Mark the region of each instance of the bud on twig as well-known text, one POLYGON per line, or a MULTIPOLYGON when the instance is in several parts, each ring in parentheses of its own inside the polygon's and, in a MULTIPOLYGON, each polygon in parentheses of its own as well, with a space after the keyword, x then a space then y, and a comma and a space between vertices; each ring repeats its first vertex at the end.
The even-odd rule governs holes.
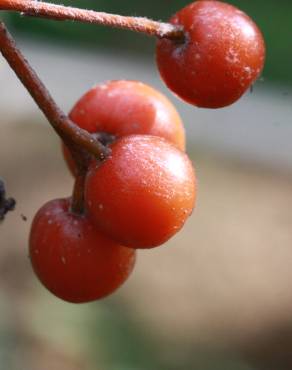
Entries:
POLYGON ((6 200, 6 193, 5 186, 3 180, 0 179, 0 222, 3 221, 5 216, 7 212, 13 210, 15 207, 16 202, 15 199, 11 198, 7 198, 6 200))

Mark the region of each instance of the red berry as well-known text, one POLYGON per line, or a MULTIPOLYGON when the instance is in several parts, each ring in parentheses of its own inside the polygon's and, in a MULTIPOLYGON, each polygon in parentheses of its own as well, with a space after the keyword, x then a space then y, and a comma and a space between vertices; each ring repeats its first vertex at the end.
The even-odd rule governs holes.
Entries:
MULTIPOLYGON (((101 85, 96 86, 83 95, 70 112, 70 118, 80 127, 92 133, 97 133, 104 132, 119 137, 134 134, 145 134, 163 137, 171 142, 181 150, 185 150, 185 137, 184 128, 180 118, 176 110, 172 104, 166 97, 156 90, 149 86, 138 81, 114 80, 101 85)), ((74 171, 75 167, 69 152, 65 149, 65 157, 70 169, 74 171)))
POLYGON ((112 154, 100 165, 91 165, 85 184, 85 199, 89 216, 101 231, 121 244, 135 248, 150 248, 162 244, 179 231, 192 211, 194 206, 196 193, 195 188, 195 177, 192 165, 186 154, 176 148, 167 141, 159 137, 143 135, 124 136, 111 145, 112 154))
POLYGON ((33 269, 45 287, 58 297, 69 302, 79 303, 86 302, 102 298, 117 289, 128 277, 134 267, 135 259, 135 251, 120 245, 100 234, 85 216, 76 215, 70 212, 70 199, 60 199, 48 202, 37 213, 33 222, 30 235, 30 256, 33 269))
POLYGON ((219 1, 202 1, 194 2, 182 9, 170 19, 170 23, 183 26, 185 31, 185 40, 181 42, 164 39, 159 40, 157 46, 157 61, 159 70, 164 81, 171 90, 184 100, 199 107, 216 108, 227 106, 236 101, 258 77, 263 68, 265 56, 265 46, 262 34, 254 22, 244 13, 233 6, 219 1))

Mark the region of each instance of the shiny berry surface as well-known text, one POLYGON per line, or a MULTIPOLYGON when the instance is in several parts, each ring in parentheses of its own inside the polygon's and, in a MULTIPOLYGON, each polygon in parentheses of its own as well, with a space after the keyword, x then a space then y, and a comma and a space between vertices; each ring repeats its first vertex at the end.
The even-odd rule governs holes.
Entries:
MULTIPOLYGON (((91 133, 98 133, 102 132, 113 135, 117 137, 134 134, 146 134, 162 137, 171 142, 181 150, 185 150, 185 134, 183 125, 179 115, 171 102, 162 94, 150 86, 138 81, 118 80, 113 80, 94 87, 83 95, 70 112, 70 119, 80 127, 91 133)), ((63 151, 68 165, 72 172, 75 172, 70 153, 64 147, 63 151)))
POLYGON ((170 101, 162 94, 150 86, 138 81, 114 80, 96 86, 83 95, 70 112, 70 117, 78 126, 83 128, 91 133, 100 132, 104 132, 115 135, 117 137, 134 134, 145 134, 163 137, 171 142, 182 150, 185 150, 185 138, 184 129, 180 118, 176 110, 170 101))
POLYGON ((179 231, 192 212, 195 202, 196 195, 194 170, 190 161, 186 154, 176 148, 167 141, 158 137, 143 135, 124 136, 111 145, 112 153, 100 166, 94 165, 90 168, 85 185, 85 199, 89 216, 98 228, 108 236, 122 244, 135 248, 150 248, 162 244, 179 231))
POLYGON ((167 86, 176 94, 185 101, 198 107, 215 108, 227 106, 238 100, 248 88, 259 76, 263 68, 265 56, 265 46, 262 34, 254 22, 244 13, 232 5, 223 2, 202 0, 194 2, 182 9, 170 19, 171 23, 183 26, 185 31, 185 40, 181 42, 164 39, 159 40, 157 46, 157 62, 160 73, 167 86))
POLYGON ((57 199, 49 202, 42 207, 35 216, 31 229, 30 238, 30 257, 33 268, 36 274, 45 287, 58 297, 67 301, 77 303, 87 302, 102 298, 113 292, 127 279, 135 264, 135 250, 121 246, 101 234, 91 224, 86 217, 73 214, 69 211, 70 203, 69 199, 57 199))

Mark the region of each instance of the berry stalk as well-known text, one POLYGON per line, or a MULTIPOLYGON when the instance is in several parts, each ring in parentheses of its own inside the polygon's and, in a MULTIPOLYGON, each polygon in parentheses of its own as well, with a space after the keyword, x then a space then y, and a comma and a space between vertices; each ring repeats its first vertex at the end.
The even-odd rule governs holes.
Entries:
POLYGON ((85 178, 85 174, 80 173, 75 179, 71 203, 71 207, 70 211, 75 214, 83 214, 84 210, 84 190, 85 178))
POLYGON ((57 105, 44 85, 23 55, 17 47, 12 37, 9 33, 4 23, 0 21, 0 50, 3 55, 17 76, 26 88, 36 103, 42 111, 52 126, 61 138, 65 141, 69 148, 74 147, 72 150, 76 156, 76 148, 80 148, 80 156, 83 150, 89 152, 99 159, 103 159, 108 153, 108 149, 97 140, 94 139, 87 131, 82 129, 75 125, 57 105))
POLYGON ((43 17, 61 21, 68 20, 80 21, 80 22, 96 24, 130 30, 137 32, 143 33, 160 38, 176 39, 175 40, 184 38, 184 33, 182 27, 172 25, 172 24, 154 21, 146 18, 123 16, 83 9, 30 0, 0 0, 0 10, 5 10, 18 11, 25 15, 39 17, 43 17))

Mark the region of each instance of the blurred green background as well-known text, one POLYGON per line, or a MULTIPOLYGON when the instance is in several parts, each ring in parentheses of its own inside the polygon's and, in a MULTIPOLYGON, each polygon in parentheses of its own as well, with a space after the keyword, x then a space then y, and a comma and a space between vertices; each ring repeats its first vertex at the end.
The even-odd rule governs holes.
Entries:
MULTIPOLYGON (((76 45, 77 41, 82 47, 95 48, 108 48, 121 49, 122 51, 144 53, 145 57, 149 57, 149 52, 153 47, 153 40, 145 36, 143 41, 142 36, 129 31, 122 31, 101 27, 97 28, 86 24, 67 22, 48 21, 41 19, 29 19, 12 14, 7 14, 10 25, 23 34, 25 33, 32 37, 51 39, 53 42, 64 43, 69 46, 76 45)), ((267 59, 264 76, 270 81, 275 82, 292 83, 291 65, 292 53, 291 37, 292 33, 292 2, 288 0, 277 1, 273 0, 230 0, 228 2, 242 9, 254 19, 264 34, 267 45, 267 59)), ((179 0, 142 1, 124 0, 64 0, 61 4, 126 15, 143 16, 158 20, 166 20, 179 9, 190 2, 179 0)))

